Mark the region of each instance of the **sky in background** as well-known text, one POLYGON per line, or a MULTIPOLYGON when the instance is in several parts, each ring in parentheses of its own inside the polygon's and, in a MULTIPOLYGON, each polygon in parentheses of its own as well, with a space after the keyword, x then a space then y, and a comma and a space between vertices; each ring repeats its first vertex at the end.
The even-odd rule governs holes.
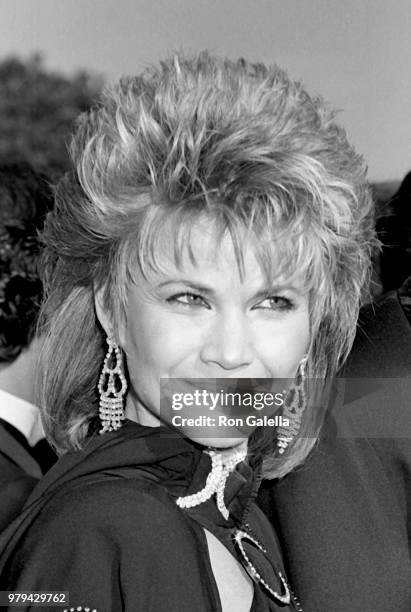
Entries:
POLYGON ((47 67, 70 73, 81 68, 93 69, 112 79, 126 73, 136 73, 149 63, 155 62, 169 52, 178 49, 193 51, 206 48, 233 58, 241 55, 248 59, 280 63, 294 77, 303 80, 310 91, 320 93, 341 111, 339 120, 346 128, 350 138, 369 163, 370 180, 397 180, 411 169, 411 0, 0 0, 0 58, 15 54, 26 57, 33 52, 42 52, 47 67))

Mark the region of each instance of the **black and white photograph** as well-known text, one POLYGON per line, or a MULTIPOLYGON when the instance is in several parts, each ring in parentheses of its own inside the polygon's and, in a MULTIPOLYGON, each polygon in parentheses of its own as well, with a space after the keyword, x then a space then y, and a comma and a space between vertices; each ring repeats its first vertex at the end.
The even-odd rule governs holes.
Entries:
POLYGON ((405 0, 0 0, 0 610, 15 612, 411 612, 411 69, 411 4, 405 0))

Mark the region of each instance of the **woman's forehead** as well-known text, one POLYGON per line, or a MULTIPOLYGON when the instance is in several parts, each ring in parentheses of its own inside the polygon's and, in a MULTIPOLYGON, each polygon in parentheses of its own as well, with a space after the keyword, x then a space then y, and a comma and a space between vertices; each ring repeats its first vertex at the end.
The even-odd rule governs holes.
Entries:
POLYGON ((201 217, 189 223, 178 225, 167 223, 161 226, 157 234, 153 247, 155 251, 155 258, 161 267, 181 270, 194 267, 196 268, 208 265, 216 266, 228 262, 233 265, 238 265, 237 259, 243 260, 250 257, 254 249, 251 241, 244 231, 235 239, 228 229, 223 230, 213 220, 201 217))
POLYGON ((303 275, 298 273, 289 257, 288 249, 278 241, 266 236, 257 236, 253 231, 236 227, 234 231, 227 227, 223 229, 212 219, 200 218, 186 225, 177 226, 167 222, 159 228, 151 248, 152 252, 149 261, 139 262, 144 270, 151 269, 147 276, 172 275, 178 273, 216 270, 229 268, 241 278, 251 280, 255 275, 270 284, 292 282, 304 285, 303 275))

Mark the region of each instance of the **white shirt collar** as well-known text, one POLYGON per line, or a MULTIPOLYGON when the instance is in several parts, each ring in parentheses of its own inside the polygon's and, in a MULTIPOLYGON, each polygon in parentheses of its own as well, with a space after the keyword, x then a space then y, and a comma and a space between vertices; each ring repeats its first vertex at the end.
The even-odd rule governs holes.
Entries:
POLYGON ((40 412, 38 407, 18 397, 0 389, 0 417, 14 427, 24 435, 30 446, 34 446, 39 440, 45 437, 44 431, 41 423, 40 412))

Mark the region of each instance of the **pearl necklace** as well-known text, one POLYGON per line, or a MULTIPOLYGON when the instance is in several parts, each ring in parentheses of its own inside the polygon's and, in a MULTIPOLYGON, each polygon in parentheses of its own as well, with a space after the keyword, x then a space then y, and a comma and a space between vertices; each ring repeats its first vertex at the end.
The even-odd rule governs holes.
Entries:
POLYGON ((181 508, 190 508, 201 504, 211 498, 213 494, 216 494, 216 500, 217 508, 227 521, 229 517, 229 512, 224 501, 224 491, 227 479, 229 475, 235 468, 238 464, 244 460, 247 454, 247 448, 240 451, 236 451, 228 457, 223 456, 222 454, 214 450, 203 451, 211 457, 211 470, 207 478, 204 488, 197 493, 177 498, 176 503, 181 508))

